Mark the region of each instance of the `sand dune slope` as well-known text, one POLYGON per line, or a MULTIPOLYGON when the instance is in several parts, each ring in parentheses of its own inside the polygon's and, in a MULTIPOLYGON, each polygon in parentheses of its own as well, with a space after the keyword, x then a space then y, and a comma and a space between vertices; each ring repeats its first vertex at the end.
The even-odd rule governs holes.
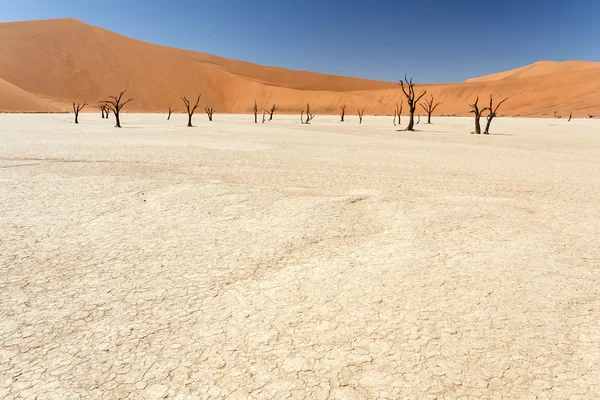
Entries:
MULTIPOLYGON (((4 111, 67 111, 71 101, 97 102, 124 89, 136 100, 126 107, 128 111, 149 112, 163 112, 170 106, 182 111, 181 96, 195 97, 202 93, 201 105, 215 107, 217 112, 248 113, 256 100, 261 108, 277 103, 281 112, 296 113, 309 101, 315 113, 336 113, 343 103, 354 113, 359 107, 369 114, 391 115, 395 105, 403 96, 397 84, 393 83, 260 66, 255 64, 218 57, 203 53, 165 47, 136 40, 72 19, 0 23, 0 78, 8 82, 0 87, 4 111)), ((537 63, 532 66, 471 80, 464 83, 420 86, 443 102, 437 112, 441 114, 468 115, 468 104, 478 96, 488 97, 491 92, 498 97, 512 97, 501 111, 503 115, 551 115, 556 111, 562 115, 574 110, 576 116, 600 113, 600 63, 571 62, 567 63, 537 63)))
POLYGON ((53 104, 18 87, 0 78, 0 112, 21 112, 25 111, 46 112, 56 112, 61 110, 61 107, 53 104))

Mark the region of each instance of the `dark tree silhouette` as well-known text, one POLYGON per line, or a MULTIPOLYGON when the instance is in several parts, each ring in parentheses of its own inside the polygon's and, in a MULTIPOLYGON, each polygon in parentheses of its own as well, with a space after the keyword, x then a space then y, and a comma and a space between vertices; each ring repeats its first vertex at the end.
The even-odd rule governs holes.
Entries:
POLYGON ((395 127, 396 125, 396 116, 398 119, 398 125, 402 124, 401 123, 401 116, 403 108, 403 99, 400 104, 400 106, 399 107, 397 102, 396 104, 396 107, 394 115, 394 120, 393 122, 395 127))
POLYGON ((414 88, 415 84, 413 82, 412 78, 408 80, 405 74, 404 83, 401 79, 399 83, 401 86, 402 90, 405 95, 407 99, 408 104, 410 113, 410 118, 409 123, 406 130, 410 131, 414 131, 414 114, 416 107, 420 100, 426 93, 426 90, 420 95, 416 96, 414 88))
POLYGON ((431 118, 432 114, 435 110, 441 103, 439 102, 434 102, 434 98, 433 95, 430 95, 430 99, 425 99, 425 105, 421 104, 420 105, 424 110, 427 113, 428 117, 427 123, 431 125, 431 118))
POLYGON ((359 118, 359 124, 362 124, 362 121, 364 113, 364 109, 360 110, 362 109, 357 109, 358 114, 359 118))
POLYGON ((79 112, 88 104, 84 102, 83 104, 73 102, 72 104, 75 117, 75 124, 78 124, 78 118, 79 112))
POLYGON ((257 114, 258 116, 258 107, 256 101, 255 102, 253 108, 254 117, 255 121, 255 124, 257 124, 258 119, 257 114))
POLYGON ((176 111, 169 106, 168 109, 168 118, 166 119, 170 120, 171 115, 173 111, 176 111))
POLYGON ((273 118, 274 113, 279 109, 275 106, 277 105, 273 105, 270 110, 267 110, 267 112, 269 115, 269 122, 271 122, 273 118))
POLYGON ((345 113, 346 107, 346 105, 344 105, 340 107, 341 109, 341 121, 339 122, 344 122, 345 113))
POLYGON ((206 106, 205 109, 205 111, 210 121, 212 122, 213 120, 214 109, 211 107, 206 106))
POLYGON ((129 98, 129 99, 123 102, 123 95, 127 92, 124 90, 117 96, 109 96, 109 100, 103 101, 109 111, 112 111, 115 116, 116 122, 115 128, 121 128, 120 119, 120 111, 125 105, 133 100, 133 98, 129 98))
POLYGON ((310 106, 307 102, 306 109, 306 111, 302 110, 301 115, 301 123, 304 124, 309 124, 310 122, 314 117, 310 110, 310 106), (306 119, 305 122, 303 117, 304 113, 304 112, 306 112, 306 119))
POLYGON ((101 115, 102 119, 104 119, 106 113, 106 118, 108 118, 109 114, 109 110, 107 110, 107 108, 106 104, 101 104, 95 107, 101 111, 101 115))
POLYGON ((569 117, 568 122, 570 122, 572 118, 572 113, 571 111, 569 117))
POLYGON ((509 99, 507 98, 506 98, 497 104, 495 108, 493 106, 493 99, 491 94, 490 97, 490 104, 488 109, 487 109, 489 113, 486 118, 487 118, 487 121, 485 129, 484 134, 489 134, 489 131, 492 120, 497 116, 497 111, 502 104, 509 99))
POLYGON ((480 109, 478 105, 478 102, 479 98, 477 97, 476 101, 472 104, 470 104, 471 109, 473 109, 469 112, 475 114, 475 131, 471 133, 481 134, 480 120, 481 114, 487 110, 487 108, 480 109))
POLYGON ((192 119, 193 115, 199 104, 200 99, 202 95, 198 95, 197 100, 194 106, 192 106, 190 101, 186 98, 186 96, 181 97, 181 98, 185 105, 187 110, 188 116, 188 122, 187 127, 192 127, 192 119))
POLYGON ((266 110, 264 110, 263 113, 262 119, 262 123, 264 124, 266 120, 266 110))

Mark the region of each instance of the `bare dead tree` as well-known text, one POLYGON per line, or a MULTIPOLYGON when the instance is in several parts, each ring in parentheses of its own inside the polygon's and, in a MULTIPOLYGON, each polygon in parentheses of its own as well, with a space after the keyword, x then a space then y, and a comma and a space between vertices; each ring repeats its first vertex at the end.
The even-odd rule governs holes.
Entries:
POLYGON ((430 95, 430 99, 425 98, 425 105, 421 104, 420 105, 424 110, 427 113, 428 117, 427 123, 431 125, 431 117, 436 108, 442 103, 438 102, 436 103, 435 104, 433 95, 430 95))
POLYGON ((569 117, 568 122, 570 122, 572 118, 572 112, 571 110, 569 117))
POLYGON ((413 82, 412 78, 408 80, 405 74, 404 81, 400 80, 399 84, 400 84, 403 92, 407 99, 408 104, 410 113, 410 118, 409 123, 406 130, 410 131, 414 131, 414 114, 416 107, 420 100, 428 92, 424 91, 421 95, 416 96, 414 88, 415 84, 413 82), (406 88, 404 87, 406 83, 406 88))
POLYGON ((173 111, 176 111, 169 106, 168 109, 168 118, 166 119, 170 120, 171 115, 173 111))
POLYGON ((258 107, 256 101, 255 102, 253 108, 254 117, 255 121, 255 124, 257 124, 258 118, 257 120, 258 116, 257 118, 258 112, 258 107))
POLYGON ((78 118, 79 112, 88 104, 84 102, 83 104, 73 102, 72 104, 75 117, 75 124, 78 124, 78 118))
POLYGON ((301 123, 304 124, 309 124, 310 122, 314 117, 310 110, 310 106, 307 102, 306 111, 302 110, 301 115, 301 123), (306 112, 306 120, 303 119, 304 112, 306 112))
POLYGON ((491 94, 490 97, 490 104, 488 110, 489 113, 487 117, 487 121, 485 129, 484 134, 489 134, 489 131, 492 120, 497 116, 497 111, 502 104, 509 99, 507 98, 506 98, 497 104, 495 108, 493 106, 493 99, 491 94))
POLYGON ((344 105, 340 107, 341 109, 341 121, 339 122, 344 122, 345 113, 346 107, 346 105, 344 105))
POLYGON ((362 121, 364 113, 364 109, 357 109, 358 114, 359 118, 359 124, 362 124, 362 121))
POLYGON ((278 110, 277 106, 274 104, 269 111, 268 109, 267 112, 269 115, 269 122, 271 122, 273 118, 274 113, 278 110))
POLYGON ((101 104, 95 107, 101 111, 101 116, 103 120, 105 117, 105 111, 106 113, 106 118, 108 118, 108 113, 107 108, 105 104, 101 104))
POLYGON ((186 98, 186 96, 181 97, 181 98, 185 105, 187 110, 188 116, 188 122, 187 127, 192 127, 192 117, 199 104, 200 99, 202 95, 198 95, 197 100, 194 106, 192 106, 190 101, 186 98))
POLYGON ((262 121, 263 125, 265 123, 266 117, 265 118, 266 114, 266 110, 263 111, 262 121))
POLYGON ((125 105, 133 100, 133 98, 129 98, 129 99, 123 102, 123 95, 127 92, 124 90, 117 96, 109 96, 109 100, 102 101, 107 107, 109 111, 112 111, 115 116, 116 122, 115 128, 121 128, 120 119, 120 111, 125 105))
POLYGON ((205 111, 208 117, 209 121, 213 122, 213 115, 215 110, 211 107, 206 106, 205 109, 205 111))
POLYGON ((480 109, 478 105, 478 102, 479 98, 477 97, 476 101, 472 104, 469 106, 473 109, 469 112, 474 114, 475 116, 475 131, 471 133, 481 134, 480 120, 481 114, 487 110, 487 108, 480 109))
POLYGON ((394 126, 396 126, 396 116, 398 119, 398 125, 402 124, 401 123, 401 116, 403 108, 403 98, 399 106, 397 102, 394 116, 394 122, 393 120, 394 126))

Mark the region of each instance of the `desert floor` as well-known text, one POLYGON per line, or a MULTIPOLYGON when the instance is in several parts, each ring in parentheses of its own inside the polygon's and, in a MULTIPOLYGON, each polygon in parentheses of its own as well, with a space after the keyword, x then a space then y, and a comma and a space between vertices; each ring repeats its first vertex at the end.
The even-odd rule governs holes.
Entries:
POLYGON ((434 118, 434 125, 417 124, 418 132, 396 132, 391 117, 365 117, 362 125, 351 115, 343 125, 334 117, 316 116, 311 126, 300 125, 298 116, 275 116, 274 122, 255 125, 252 116, 216 115, 213 124, 198 113, 195 128, 185 128, 186 116, 123 114, 123 130, 96 114, 82 114, 77 126, 69 115, 0 115, 0 398, 51 399, 286 399, 591 399, 600 397, 600 122, 591 120, 495 119, 490 136, 471 135, 471 118, 434 118))

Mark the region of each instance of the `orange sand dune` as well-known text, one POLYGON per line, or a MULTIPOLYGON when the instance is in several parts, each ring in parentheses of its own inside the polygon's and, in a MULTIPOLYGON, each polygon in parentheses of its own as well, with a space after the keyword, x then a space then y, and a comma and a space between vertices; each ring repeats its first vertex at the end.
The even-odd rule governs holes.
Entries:
POLYGON ((56 105, 30 93, 0 78, 0 112, 20 112, 25 111, 48 112, 56 112, 61 111, 61 107, 56 105))
MULTIPOLYGON (((202 94, 201 104, 215 107, 217 112, 248 113, 256 100, 262 109, 276 103, 282 112, 296 113, 309 101, 314 113, 337 113, 340 105, 346 104, 349 110, 364 109, 367 114, 392 114, 395 104, 404 97, 396 83, 329 75, 270 67, 213 56, 208 54, 165 47, 132 39, 71 19, 0 23, 0 78, 8 83, 0 85, 0 110, 29 112, 68 110, 71 101, 85 101, 95 103, 126 88, 135 101, 126 106, 127 111, 150 112, 163 112, 170 106, 182 111, 181 95, 192 97, 202 94)), ((600 113, 600 64, 576 62, 572 63, 538 63, 533 66, 455 84, 420 85, 419 91, 426 89, 444 103, 436 111, 440 114, 468 115, 469 105, 478 95, 487 98, 491 92, 498 97, 511 96, 510 101, 500 110, 503 115, 551 115, 556 111, 564 115, 573 110, 575 116, 600 113)), ((405 74, 399 69, 399 77, 405 74)))
POLYGON ((545 61, 541 61, 530 65, 502 72, 483 76, 466 80, 465 82, 482 82, 509 79, 514 79, 527 77, 551 75, 556 74, 561 74, 593 68, 600 68, 600 62, 578 61, 567 61, 561 62, 545 61))

